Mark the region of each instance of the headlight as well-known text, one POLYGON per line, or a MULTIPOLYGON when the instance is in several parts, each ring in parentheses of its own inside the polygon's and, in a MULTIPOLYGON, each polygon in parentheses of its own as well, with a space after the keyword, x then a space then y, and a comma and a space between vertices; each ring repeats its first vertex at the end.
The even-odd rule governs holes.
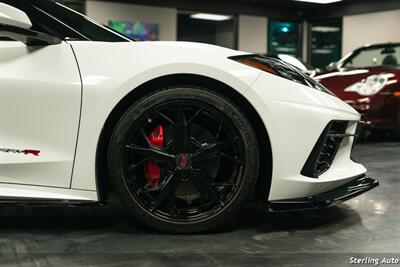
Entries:
POLYGON ((379 75, 375 75, 369 76, 369 77, 346 88, 344 91, 349 92, 355 92, 363 96, 370 96, 376 94, 382 89, 386 86, 389 80, 389 76, 386 74, 377 74, 379 75))
POLYGON ((332 95, 334 94, 331 92, 322 85, 305 74, 299 69, 280 60, 273 58, 267 57, 260 55, 247 55, 241 56, 230 57, 230 59, 234 60, 241 63, 281 77, 301 84, 318 90, 332 95))

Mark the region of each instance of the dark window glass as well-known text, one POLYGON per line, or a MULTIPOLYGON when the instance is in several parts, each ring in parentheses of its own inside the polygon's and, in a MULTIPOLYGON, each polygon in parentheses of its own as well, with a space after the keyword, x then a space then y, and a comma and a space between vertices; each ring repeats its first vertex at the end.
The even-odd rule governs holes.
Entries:
POLYGON ((67 8, 59 3, 50 1, 42 0, 30 0, 33 4, 45 12, 52 16, 56 18, 90 40, 95 41, 118 42, 125 42, 129 40, 129 39, 107 27, 83 15, 72 10, 67 8))
POLYGON ((341 57, 341 42, 342 32, 341 19, 336 21, 322 22, 318 22, 310 23, 309 31, 310 41, 310 46, 309 57, 311 65, 316 67, 321 68, 325 67, 332 62, 338 61, 341 57))
POLYGON ((7 4, 19 9, 27 14, 33 25, 31 29, 32 30, 49 34, 55 35, 62 38, 73 38, 80 39, 85 38, 73 30, 66 26, 60 23, 55 19, 47 15, 35 7, 29 2, 21 0, 0 0, 0 2, 7 4))
POLYGON ((129 39, 118 33, 72 10, 67 8, 60 4, 53 1, 43 0, 31 0, 27 1, 23 0, 0 0, 2 2, 15 7, 25 12, 30 19, 33 25, 31 29, 37 31, 55 35, 63 39, 89 40, 94 41, 117 42, 124 42, 129 41, 129 39))
POLYGON ((299 57, 301 56, 301 24, 296 22, 288 22, 274 21, 270 21, 268 29, 269 32, 268 37, 268 53, 273 54, 287 54, 299 57))
POLYGON ((206 43, 218 45, 229 48, 235 49, 237 48, 236 35, 236 16, 211 14, 205 14, 193 12, 187 12, 181 11, 178 15, 178 41, 186 41, 206 43))
POLYGON ((63 1, 62 3, 66 6, 82 14, 85 14, 85 7, 84 2, 68 1, 63 1))
POLYGON ((350 68, 363 68, 370 67, 383 66, 400 67, 400 44, 393 44, 391 45, 380 45, 368 47, 361 49, 356 50, 351 56, 344 61, 341 67, 352 69, 350 68))

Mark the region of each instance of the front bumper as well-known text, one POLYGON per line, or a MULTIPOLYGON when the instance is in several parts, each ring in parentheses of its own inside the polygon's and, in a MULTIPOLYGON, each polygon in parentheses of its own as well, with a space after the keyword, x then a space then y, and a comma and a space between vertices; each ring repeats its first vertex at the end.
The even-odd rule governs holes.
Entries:
POLYGON ((357 124, 361 116, 351 107, 336 97, 281 78, 267 73, 261 73, 260 77, 255 81, 245 95, 261 117, 266 129, 271 148, 271 155, 265 165, 272 161, 272 168, 268 169, 272 174, 268 173, 264 175, 266 180, 265 185, 258 185, 264 193, 262 197, 266 201, 277 201, 287 199, 308 198, 306 197, 317 195, 350 182, 367 172, 364 166, 351 160, 351 151, 353 146, 357 124), (316 178, 302 175, 301 172, 307 160, 327 125, 333 121, 349 121, 343 140, 329 169, 316 178))
POLYGON ((294 199, 285 200, 271 201, 267 203, 267 212, 277 212, 297 210, 315 209, 329 207, 339 204, 345 201, 355 197, 368 191, 378 186, 379 182, 375 179, 363 175, 348 183, 341 186, 328 191, 311 197, 294 199))

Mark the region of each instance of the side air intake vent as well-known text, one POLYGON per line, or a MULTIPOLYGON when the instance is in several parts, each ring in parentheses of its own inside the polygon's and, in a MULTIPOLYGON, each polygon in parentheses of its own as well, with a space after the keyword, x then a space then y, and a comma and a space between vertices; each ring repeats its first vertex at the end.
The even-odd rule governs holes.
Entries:
POLYGON ((346 134, 347 126, 348 128, 349 122, 347 121, 331 121, 324 130, 313 149, 308 159, 301 172, 302 175, 307 176, 313 178, 317 178, 331 167, 332 163, 341 144, 344 138, 350 136, 346 134))

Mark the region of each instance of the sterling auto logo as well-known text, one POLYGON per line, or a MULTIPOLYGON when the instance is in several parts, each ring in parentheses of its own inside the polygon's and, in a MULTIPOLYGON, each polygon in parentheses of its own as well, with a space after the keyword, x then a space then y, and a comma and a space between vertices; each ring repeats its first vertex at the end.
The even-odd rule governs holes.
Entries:
POLYGON ((0 152, 7 153, 22 154, 27 155, 31 154, 29 155, 39 156, 40 152, 40 150, 22 150, 12 149, 0 148, 0 152))

